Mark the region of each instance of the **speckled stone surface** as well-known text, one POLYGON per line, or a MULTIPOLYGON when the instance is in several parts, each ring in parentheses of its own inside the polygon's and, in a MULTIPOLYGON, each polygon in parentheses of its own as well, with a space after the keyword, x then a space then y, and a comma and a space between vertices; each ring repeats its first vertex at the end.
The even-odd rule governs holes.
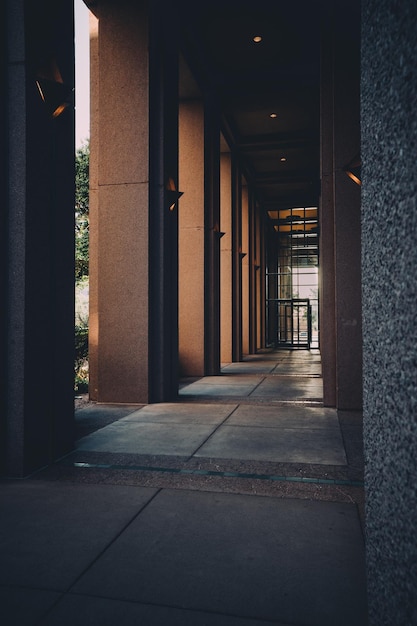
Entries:
POLYGON ((370 625, 375 626, 409 626, 417 624, 417 482, 417 309, 417 118, 416 114, 417 92, 417 3, 409 1, 379 0, 363 0, 362 24, 361 127, 362 131, 363 291, 364 353, 364 431, 366 474, 366 528, 370 625))

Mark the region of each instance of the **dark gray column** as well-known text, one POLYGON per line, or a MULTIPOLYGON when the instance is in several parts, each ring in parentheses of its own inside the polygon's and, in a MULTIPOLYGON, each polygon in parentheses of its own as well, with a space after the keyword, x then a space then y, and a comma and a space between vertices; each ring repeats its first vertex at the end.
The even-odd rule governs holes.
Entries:
POLYGON ((337 409, 362 409, 362 332, 361 309, 361 240, 360 187, 347 176, 345 168, 359 153, 360 147, 359 92, 360 70, 360 2, 351 2, 348 12, 335 11, 334 120, 334 180, 335 241, 336 369, 337 385, 336 389, 337 409))
MULTIPOLYGON (((0 189, 1 197, 6 198, 8 194, 8 185, 6 167, 8 156, 6 151, 8 132, 8 125, 7 114, 8 106, 5 98, 0 98, 0 147, 0 189)), ((2 304, 6 301, 7 285, 7 266, 8 260, 7 249, 8 245, 7 230, 7 216, 4 209, 0 214, 0 295, 2 304)), ((8 68, 6 64, 7 52, 7 35, 8 25, 6 19, 6 2, 0 4, 0 79, 3 85, 6 85, 8 68)), ((4 305, 0 309, 0 379, 6 381, 7 364, 6 360, 7 332, 6 323, 7 315, 4 305)), ((0 428, 0 475, 4 472, 6 445, 6 393, 2 392, 0 396, 0 428)))
POLYGON ((249 270, 249 350, 250 354, 256 353, 257 341, 257 272, 255 262, 257 261, 256 257, 257 253, 257 232, 256 207, 253 195, 250 188, 249 189, 249 270))
POLYGON ((322 366, 323 386, 323 401, 325 406, 336 406, 336 335, 335 312, 335 273, 334 196, 333 173, 333 116, 334 88, 333 69, 334 65, 333 50, 334 31, 333 26, 333 11, 329 10, 323 14, 321 49, 321 108, 320 112, 321 120, 321 193, 319 211, 320 237, 320 270, 319 274, 320 282, 319 288, 320 298, 320 349, 322 366))
POLYGON ((242 198, 241 193, 241 174, 235 157, 232 153, 232 257, 232 303, 233 308, 232 315, 232 353, 233 361, 238 362, 242 360, 242 271, 241 264, 242 242, 241 222, 242 218, 241 211, 242 198))
POLYGON ((204 202, 205 224, 204 313, 205 371, 206 375, 217 375, 220 371, 220 119, 217 100, 209 93, 204 99, 204 202))
POLYGON ((320 242, 321 289, 320 345, 323 361, 324 404, 342 409, 362 409, 362 344, 360 246, 361 238, 360 205, 360 187, 348 177, 345 170, 350 161, 360 153, 359 92, 360 11, 358 2, 353 2, 346 13, 334 10, 332 2, 324 20, 322 43, 322 71, 321 106, 322 128, 321 157, 322 180, 320 220, 321 231, 320 242))
POLYGON ((7 2, 7 86, 4 92, 7 96, 5 143, 2 148, 9 179, 5 192, 7 254, 3 257, 4 319, 5 352, 2 409, 5 444, 5 474, 13 476, 24 476, 71 450, 73 445, 74 317, 74 112, 71 104, 57 117, 52 116, 52 92, 61 91, 61 100, 70 103, 74 84, 74 56, 73 1, 67 0, 57 3, 50 0, 42 0, 36 3, 7 2), (45 101, 41 99, 36 82, 40 81, 45 101))
POLYGON ((362 208, 363 233, 362 238, 364 379, 364 404, 366 512, 366 540, 370 626, 399 626, 417 623, 417 486, 415 478, 417 474, 417 172, 416 164, 417 130, 416 104, 417 100, 417 39, 416 35, 417 7, 416 2, 395 2, 387 0, 363 0, 361 102, 362 158, 363 165, 362 208))
POLYGON ((265 281, 266 273, 266 227, 265 223, 266 219, 262 211, 259 216, 259 238, 260 242, 259 259, 260 267, 258 273, 258 281, 260 282, 259 291, 260 303, 259 307, 260 313, 259 326, 260 340, 258 348, 265 348, 266 340, 266 279, 265 281))
MULTIPOLYGON (((277 276, 279 260, 278 255, 278 245, 277 234, 268 223, 268 229, 266 233, 266 253, 268 276, 268 300, 274 300, 279 297, 277 276)), ((277 340, 278 329, 277 322, 277 304, 274 302, 269 302, 267 306, 267 334, 266 339, 267 345, 274 344, 277 340)))
POLYGON ((178 389, 178 205, 174 189, 178 191, 178 29, 176 23, 176 13, 169 1, 150 2, 149 93, 150 103, 149 110, 150 192, 149 215, 149 397, 151 402, 160 402, 175 399, 178 389))

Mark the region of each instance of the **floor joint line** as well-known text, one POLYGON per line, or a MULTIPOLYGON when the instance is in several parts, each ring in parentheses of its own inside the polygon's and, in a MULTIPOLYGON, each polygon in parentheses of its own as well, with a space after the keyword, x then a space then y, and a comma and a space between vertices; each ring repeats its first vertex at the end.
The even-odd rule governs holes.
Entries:
POLYGON ((137 471, 156 472, 181 475, 212 476, 224 478, 233 478, 259 480, 267 480, 279 482, 294 482, 310 484, 342 485, 346 486, 363 487, 365 482, 345 479, 337 479, 310 477, 288 476, 269 474, 263 474, 229 471, 224 471, 197 469, 171 468, 156 466, 126 465, 120 464, 99 464, 84 462, 74 462, 73 467, 80 469, 102 469, 132 471, 137 471))

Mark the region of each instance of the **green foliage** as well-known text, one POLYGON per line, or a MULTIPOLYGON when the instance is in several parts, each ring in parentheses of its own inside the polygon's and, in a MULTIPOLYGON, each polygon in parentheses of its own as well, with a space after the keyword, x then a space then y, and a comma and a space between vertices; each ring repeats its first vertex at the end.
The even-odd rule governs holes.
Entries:
POLYGON ((85 276, 88 276, 89 268, 89 161, 90 153, 89 144, 88 142, 77 150, 75 162, 75 185, 76 189, 75 194, 75 275, 76 282, 85 276))
MULTIPOLYGON (((89 262, 89 160, 90 154, 89 141, 76 151, 75 166, 75 184, 76 188, 75 197, 75 279, 78 289, 88 284, 89 262)), ((75 335, 74 388, 76 392, 83 393, 88 392, 88 313, 85 319, 78 314, 75 321, 75 335)))
POLYGON ((76 151, 75 170, 76 183, 75 204, 75 210, 78 215, 88 216, 89 212, 89 166, 90 152, 89 141, 76 151))
POLYGON ((75 391, 84 392, 88 390, 88 323, 81 321, 75 325, 75 360, 74 364, 75 376, 75 391))

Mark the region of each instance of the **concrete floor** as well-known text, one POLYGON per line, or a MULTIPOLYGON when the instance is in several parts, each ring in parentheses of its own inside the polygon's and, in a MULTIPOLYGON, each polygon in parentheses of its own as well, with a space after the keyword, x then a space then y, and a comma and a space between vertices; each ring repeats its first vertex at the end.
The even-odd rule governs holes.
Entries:
POLYGON ((363 527, 363 491, 362 414, 354 412, 339 412, 323 407, 319 351, 265 351, 240 363, 223 365, 221 376, 182 381, 177 402, 140 406, 90 404, 76 412, 78 439, 74 453, 24 481, 0 481, 0 619, 3 626, 96 626, 188 626, 252 626, 271 623, 280 626, 358 626, 367 625, 363 527))

